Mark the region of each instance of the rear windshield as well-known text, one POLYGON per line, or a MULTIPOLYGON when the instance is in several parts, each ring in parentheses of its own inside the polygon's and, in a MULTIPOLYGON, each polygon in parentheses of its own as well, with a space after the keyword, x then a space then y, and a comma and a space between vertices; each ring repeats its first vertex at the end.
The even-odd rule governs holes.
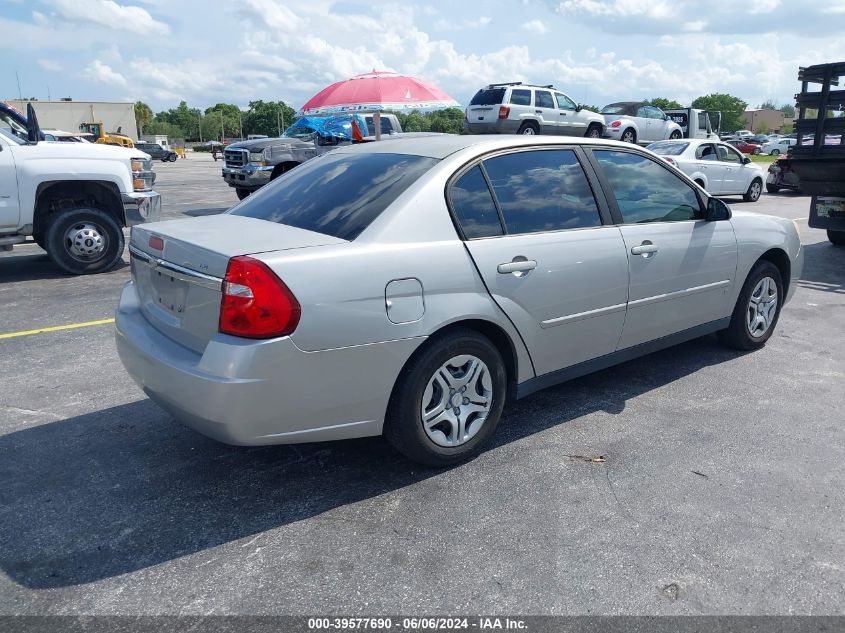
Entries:
POLYGON ((663 141, 650 144, 645 148, 659 155, 674 156, 681 155, 686 150, 690 143, 682 142, 663 141))
POLYGON ((469 105, 492 105, 501 104, 505 93, 505 88, 495 88, 493 89, 482 89, 477 92, 472 99, 469 105))
POLYGON ((340 154, 329 153, 295 168, 262 188, 232 210, 230 214, 266 220, 332 236, 346 240, 353 240, 373 222, 390 204, 422 175, 437 163, 438 159, 402 154, 377 153, 340 154))

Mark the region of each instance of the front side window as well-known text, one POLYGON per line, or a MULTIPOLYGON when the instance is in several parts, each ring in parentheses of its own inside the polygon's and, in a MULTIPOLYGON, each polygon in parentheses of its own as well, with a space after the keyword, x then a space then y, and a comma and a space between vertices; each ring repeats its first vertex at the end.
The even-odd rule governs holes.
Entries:
POLYGON ((625 224, 694 220, 702 217, 699 200, 692 187, 675 174, 651 159, 635 153, 609 150, 593 150, 593 154, 610 186, 623 220, 625 224))
POLYGON ((601 222, 597 205, 586 176, 573 150, 536 150, 503 155, 485 160, 484 165, 501 209, 507 234, 519 234, 599 226, 601 222))
POLYGON ((742 163, 742 155, 737 150, 726 145, 718 145, 717 149, 718 149, 719 160, 727 162, 738 163, 742 163))
POLYGON ((28 137, 28 130, 10 115, 4 112, 0 112, 0 129, 4 132, 6 136, 18 142, 21 141, 27 141, 28 137))
POLYGON ((230 214, 261 219, 329 235, 346 240, 353 240, 364 230, 397 198, 420 177, 438 163, 437 159, 413 155, 375 152, 369 153, 343 154, 331 152, 320 158, 313 159, 277 178, 234 208, 230 214))
POLYGON ((535 101, 536 107, 543 108, 555 108, 551 93, 546 91, 541 91, 537 90, 535 96, 535 101))
POLYGON ((510 103, 514 105, 518 105, 531 106, 531 91, 524 89, 514 89, 511 94, 510 103))
POLYGON ((453 210, 466 238, 470 239, 500 235, 503 231, 495 205, 490 190, 479 166, 475 166, 460 177, 452 186, 450 190, 450 199, 453 210))
POLYGON ((555 93, 555 97, 559 108, 565 110, 576 110, 577 107, 575 103, 565 95, 561 93, 555 93))

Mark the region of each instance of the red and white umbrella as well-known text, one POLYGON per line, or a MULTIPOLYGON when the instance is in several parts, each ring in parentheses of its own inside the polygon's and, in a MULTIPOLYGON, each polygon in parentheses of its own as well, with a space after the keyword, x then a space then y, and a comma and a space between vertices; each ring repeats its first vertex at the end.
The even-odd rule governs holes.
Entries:
POLYGON ((421 80, 391 72, 374 72, 359 75, 350 79, 332 84, 319 92, 302 107, 298 114, 304 116, 322 114, 364 111, 395 110, 401 111, 420 110, 432 110, 460 106, 453 98, 438 88, 421 80))

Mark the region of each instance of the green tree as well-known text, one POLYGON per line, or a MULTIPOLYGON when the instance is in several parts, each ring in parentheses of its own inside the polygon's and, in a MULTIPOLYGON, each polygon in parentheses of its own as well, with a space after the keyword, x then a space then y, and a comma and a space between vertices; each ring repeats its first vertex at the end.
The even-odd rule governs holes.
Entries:
MULTIPOLYGON (((244 114, 237 105, 231 104, 219 103, 214 106, 206 109, 204 119, 207 118, 216 121, 217 130, 214 136, 219 136, 222 128, 225 138, 240 137, 244 114)), ((205 138, 206 131, 205 121, 203 124, 203 134, 205 138)))
POLYGON ((661 109, 662 110, 675 109, 684 108, 681 104, 674 100, 662 97, 657 97, 646 100, 646 103, 661 109))
POLYGON ((783 113, 785 117, 790 118, 795 118, 795 107, 791 104, 784 104, 778 109, 783 113))
POLYGON ((771 99, 768 99, 762 103, 757 107, 760 109, 764 109, 777 110, 779 109, 775 101, 771 99))
POLYGON ((714 93, 709 95, 698 97, 691 103, 691 107, 716 112, 720 111, 722 114, 721 130, 729 132, 733 132, 744 127, 745 123, 744 113, 747 107, 747 103, 739 98, 728 94, 718 93, 714 93))
POLYGON ((249 109, 245 114, 243 120, 244 134, 262 134, 273 137, 277 136, 296 119, 295 110, 283 101, 267 102, 259 100, 249 102, 249 109))
POLYGON ((141 101, 137 101, 134 106, 137 131, 139 138, 144 132, 145 126, 153 119, 154 115, 151 108, 145 103, 141 101))

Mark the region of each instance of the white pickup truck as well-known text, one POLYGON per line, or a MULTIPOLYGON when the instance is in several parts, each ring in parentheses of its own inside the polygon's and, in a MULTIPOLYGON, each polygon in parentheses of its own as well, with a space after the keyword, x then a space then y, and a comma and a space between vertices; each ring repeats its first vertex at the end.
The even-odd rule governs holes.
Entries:
POLYGON ((98 144, 38 141, 42 136, 32 111, 26 119, 6 108, 0 108, 0 250, 10 250, 30 237, 45 250, 59 267, 72 274, 98 273, 112 269, 121 259, 124 247, 123 227, 160 219, 161 197, 151 189, 155 178, 151 157, 138 150, 98 144))

